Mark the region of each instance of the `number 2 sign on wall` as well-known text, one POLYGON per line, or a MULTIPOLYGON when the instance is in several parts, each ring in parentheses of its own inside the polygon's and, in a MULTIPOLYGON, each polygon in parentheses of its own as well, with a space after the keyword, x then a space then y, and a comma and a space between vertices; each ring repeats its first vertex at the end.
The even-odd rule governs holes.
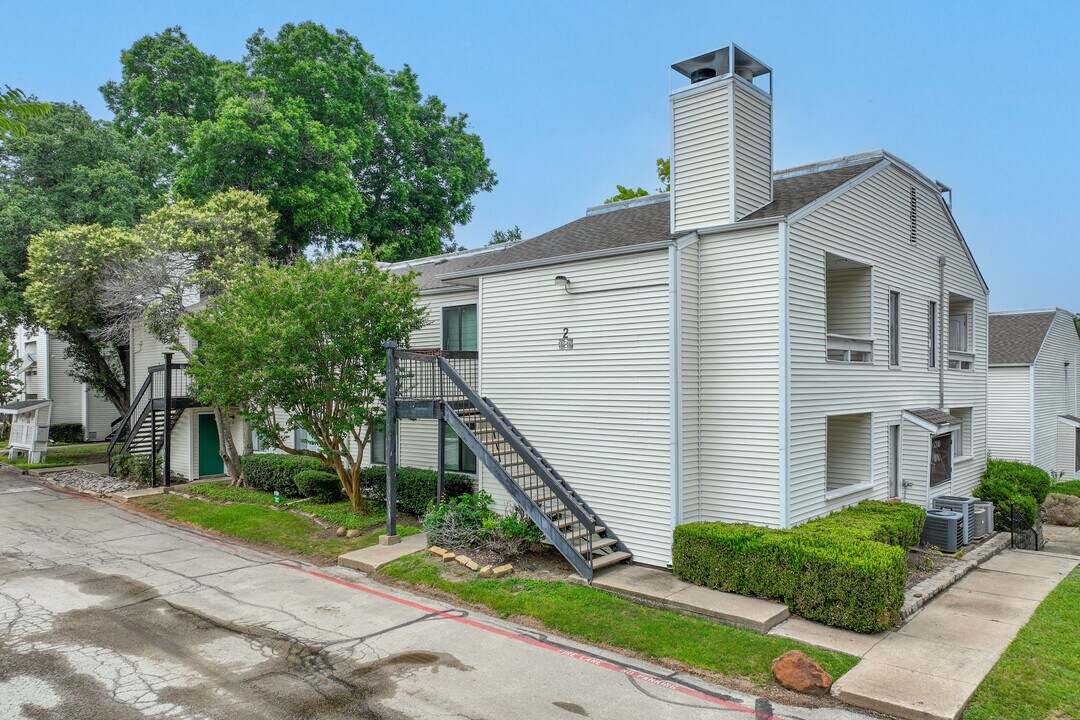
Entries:
POLYGON ((564 326, 563 331, 558 343, 558 350, 574 350, 574 340, 568 337, 568 328, 564 326))

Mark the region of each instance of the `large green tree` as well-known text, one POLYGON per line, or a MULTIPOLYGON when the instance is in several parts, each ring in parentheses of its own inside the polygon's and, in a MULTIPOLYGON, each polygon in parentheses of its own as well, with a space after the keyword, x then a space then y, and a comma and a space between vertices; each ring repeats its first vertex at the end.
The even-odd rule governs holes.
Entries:
POLYGON ((32 319, 23 298, 28 244, 32 235, 73 225, 130 226, 144 213, 163 203, 165 189, 161 184, 161 151, 155 143, 139 138, 125 139, 108 124, 93 120, 80 105, 53 104, 49 113, 26 119, 27 133, 6 139, 0 147, 0 316, 11 324, 32 319))
POLYGON ((0 141, 12 136, 20 136, 26 133, 25 121, 44 115, 49 109, 49 105, 29 99, 22 90, 5 85, 5 90, 0 91, 0 141))
POLYGON ((101 88, 120 128, 130 135, 165 136, 173 152, 176 192, 198 200, 232 186, 266 195, 278 219, 275 257, 294 257, 309 246, 365 248, 381 260, 397 260, 436 254, 452 244, 454 226, 468 221, 473 214, 472 196, 493 187, 495 179, 479 137, 469 131, 466 115, 452 115, 438 98, 421 93, 417 76, 407 67, 390 71, 379 66, 356 38, 342 30, 331 32, 318 23, 285 24, 273 38, 259 30, 247 42, 247 56, 239 63, 223 62, 199 51, 178 27, 139 40, 122 55, 122 76, 101 88))
POLYGON ((384 414, 385 339, 403 342, 423 324, 423 311, 416 306, 418 289, 410 276, 397 275, 378 266, 370 256, 353 255, 315 261, 303 259, 292 265, 263 265, 249 270, 204 309, 186 320, 196 344, 191 371, 203 402, 217 407, 239 407, 261 438, 286 453, 315 457, 336 473, 355 510, 366 507, 359 486, 361 460, 371 439, 371 429, 384 414), (309 448, 294 448, 288 440, 294 428, 304 429, 315 443, 309 448))
MULTIPOLYGON (((617 184, 617 193, 614 195, 604 200, 605 204, 642 197, 651 194, 642 187, 633 188, 617 184)), ((656 192, 666 192, 670 191, 670 158, 658 158, 656 161, 656 173, 660 184, 656 192)))

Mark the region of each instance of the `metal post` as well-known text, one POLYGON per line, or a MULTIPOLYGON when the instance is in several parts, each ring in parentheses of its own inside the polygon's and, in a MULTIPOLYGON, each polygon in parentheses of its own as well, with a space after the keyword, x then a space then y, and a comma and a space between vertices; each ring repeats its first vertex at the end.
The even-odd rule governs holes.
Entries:
POLYGON ((397 534, 396 501, 397 446, 396 387, 396 364, 395 351, 397 344, 393 341, 387 341, 382 344, 387 350, 386 377, 386 415, 385 434, 386 448, 385 452, 387 488, 387 525, 386 534, 379 539, 382 544, 395 544, 401 540, 397 534))
POLYGON ((164 404, 163 421, 164 425, 163 462, 163 485, 168 487, 171 480, 171 410, 172 390, 171 386, 172 374, 172 363, 173 353, 169 352, 163 354, 165 361, 164 372, 165 376, 164 385, 164 404))
POLYGON ((153 407, 154 399, 154 391, 153 382, 151 379, 150 386, 150 398, 149 400, 151 412, 151 461, 150 465, 151 487, 155 487, 157 479, 156 468, 156 462, 157 450, 156 446, 157 430, 156 414, 153 407))
POLYGON ((440 413, 438 421, 438 435, 437 468, 436 507, 440 506, 443 499, 444 485, 445 461, 445 449, 446 423, 443 416, 444 408, 444 404, 441 400, 439 403, 440 413))

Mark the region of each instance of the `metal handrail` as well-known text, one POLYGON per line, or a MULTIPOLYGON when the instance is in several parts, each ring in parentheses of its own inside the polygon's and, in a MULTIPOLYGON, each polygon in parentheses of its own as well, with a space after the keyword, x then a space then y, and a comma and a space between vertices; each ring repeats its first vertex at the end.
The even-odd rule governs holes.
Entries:
MULTIPOLYGON (((130 404, 127 412, 120 421, 127 429, 127 434, 130 435, 131 429, 128 424, 132 416, 140 406, 140 402, 152 384, 153 378, 153 374, 149 372, 140 389, 130 404)), ((109 458, 110 470, 112 470, 112 456, 116 444, 120 437, 120 432, 117 432, 109 444, 106 451, 109 458)))
POLYGON ((465 397, 493 428, 495 428, 516 453, 521 456, 533 471, 560 500, 583 526, 590 531, 590 535, 595 533, 596 525, 593 519, 571 494, 567 492, 564 486, 555 479, 548 470, 517 437, 502 420, 462 378, 445 359, 439 358, 440 367, 444 375, 453 382, 465 397))

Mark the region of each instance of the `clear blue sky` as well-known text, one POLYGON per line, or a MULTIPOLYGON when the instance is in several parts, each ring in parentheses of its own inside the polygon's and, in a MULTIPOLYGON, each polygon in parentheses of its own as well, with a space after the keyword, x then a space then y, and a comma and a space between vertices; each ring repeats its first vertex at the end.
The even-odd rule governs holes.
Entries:
POLYGON ((654 160, 669 151, 668 94, 671 62, 735 42, 774 67, 776 164, 785 167, 878 148, 888 149, 954 189, 954 212, 990 285, 993 310, 1058 305, 1080 311, 1078 220, 1080 216, 1080 50, 1075 31, 1080 22, 1080 3, 994 2, 813 3, 809 2, 588 3, 570 2, 350 2, 216 1, 67 3, 38 0, 5 4, 0 32, 0 80, 49 100, 80 101, 97 117, 108 117, 97 86, 119 76, 119 53, 139 37, 179 23, 202 50, 230 60, 243 56, 245 39, 260 26, 273 33, 284 22, 310 19, 354 33, 384 67, 413 66, 425 92, 440 96, 453 112, 466 112, 483 140, 500 181, 494 191, 477 197, 474 221, 457 232, 466 246, 483 245, 494 229, 520 225, 527 238, 571 220, 612 193, 616 181, 655 189, 654 160))

